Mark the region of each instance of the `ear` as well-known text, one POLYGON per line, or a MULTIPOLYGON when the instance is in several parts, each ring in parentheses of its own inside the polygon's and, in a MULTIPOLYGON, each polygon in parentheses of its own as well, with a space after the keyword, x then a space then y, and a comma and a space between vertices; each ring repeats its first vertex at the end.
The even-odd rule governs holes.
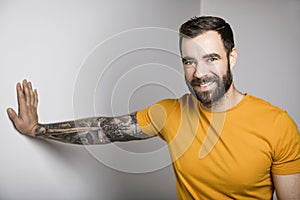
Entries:
POLYGON ((230 66, 232 70, 235 65, 236 65, 238 54, 236 48, 233 48, 230 54, 229 55, 230 66))

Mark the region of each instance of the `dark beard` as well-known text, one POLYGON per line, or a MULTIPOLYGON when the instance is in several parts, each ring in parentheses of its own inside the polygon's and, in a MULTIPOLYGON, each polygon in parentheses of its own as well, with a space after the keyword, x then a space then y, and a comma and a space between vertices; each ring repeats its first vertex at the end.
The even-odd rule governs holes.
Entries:
POLYGON ((232 77, 232 73, 230 68, 230 64, 228 62, 228 67, 226 75, 224 75, 221 79, 218 75, 214 74, 211 76, 205 76, 201 78, 197 78, 193 79, 190 83, 187 79, 185 79, 188 87, 191 93, 206 107, 210 108, 212 105, 212 103, 216 102, 222 98, 226 93, 229 89, 231 85, 233 80, 232 77), (194 87, 202 83, 206 83, 209 82, 214 82, 217 84, 217 88, 211 91, 199 92, 198 91, 194 89, 194 87))

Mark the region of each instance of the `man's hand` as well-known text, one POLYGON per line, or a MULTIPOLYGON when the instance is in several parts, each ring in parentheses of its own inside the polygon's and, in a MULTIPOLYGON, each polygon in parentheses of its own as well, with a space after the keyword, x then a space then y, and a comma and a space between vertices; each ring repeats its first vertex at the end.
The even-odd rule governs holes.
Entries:
POLYGON ((27 82, 27 80, 23 80, 22 85, 22 87, 20 83, 17 83, 16 87, 18 103, 18 115, 12 108, 8 108, 7 111, 8 115, 15 127, 20 133, 31 136, 35 136, 35 130, 38 126, 38 116, 37 112, 38 98, 37 90, 33 91, 31 82, 27 82))

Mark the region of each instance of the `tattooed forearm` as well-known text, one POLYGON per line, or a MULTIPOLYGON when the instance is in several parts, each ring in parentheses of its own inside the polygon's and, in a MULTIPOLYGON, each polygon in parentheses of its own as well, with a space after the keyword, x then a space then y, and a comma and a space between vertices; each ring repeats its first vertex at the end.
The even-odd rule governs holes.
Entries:
POLYGON ((136 113, 132 113, 132 114, 119 117, 99 117, 89 118, 72 121, 58 123, 48 124, 40 124, 35 131, 35 136, 37 137, 51 139, 59 141, 68 143, 89 145, 90 144, 104 144, 117 141, 123 141, 138 140, 145 139, 151 137, 151 136, 144 134, 140 129, 137 123, 136 117, 136 113))

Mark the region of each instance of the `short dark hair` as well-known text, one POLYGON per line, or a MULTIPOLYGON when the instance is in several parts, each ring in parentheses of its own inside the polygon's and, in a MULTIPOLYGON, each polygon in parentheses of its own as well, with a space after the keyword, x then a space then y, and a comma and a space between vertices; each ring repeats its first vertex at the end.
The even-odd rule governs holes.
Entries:
POLYGON ((230 52, 231 52, 235 45, 234 43, 233 32, 229 24, 223 19, 218 17, 208 16, 202 16, 200 17, 194 17, 182 24, 179 30, 180 35, 180 39, 179 43, 180 47, 180 51, 182 54, 182 46, 181 48, 183 38, 193 38, 208 31, 215 31, 219 34, 220 34, 227 56, 229 56, 230 52))

